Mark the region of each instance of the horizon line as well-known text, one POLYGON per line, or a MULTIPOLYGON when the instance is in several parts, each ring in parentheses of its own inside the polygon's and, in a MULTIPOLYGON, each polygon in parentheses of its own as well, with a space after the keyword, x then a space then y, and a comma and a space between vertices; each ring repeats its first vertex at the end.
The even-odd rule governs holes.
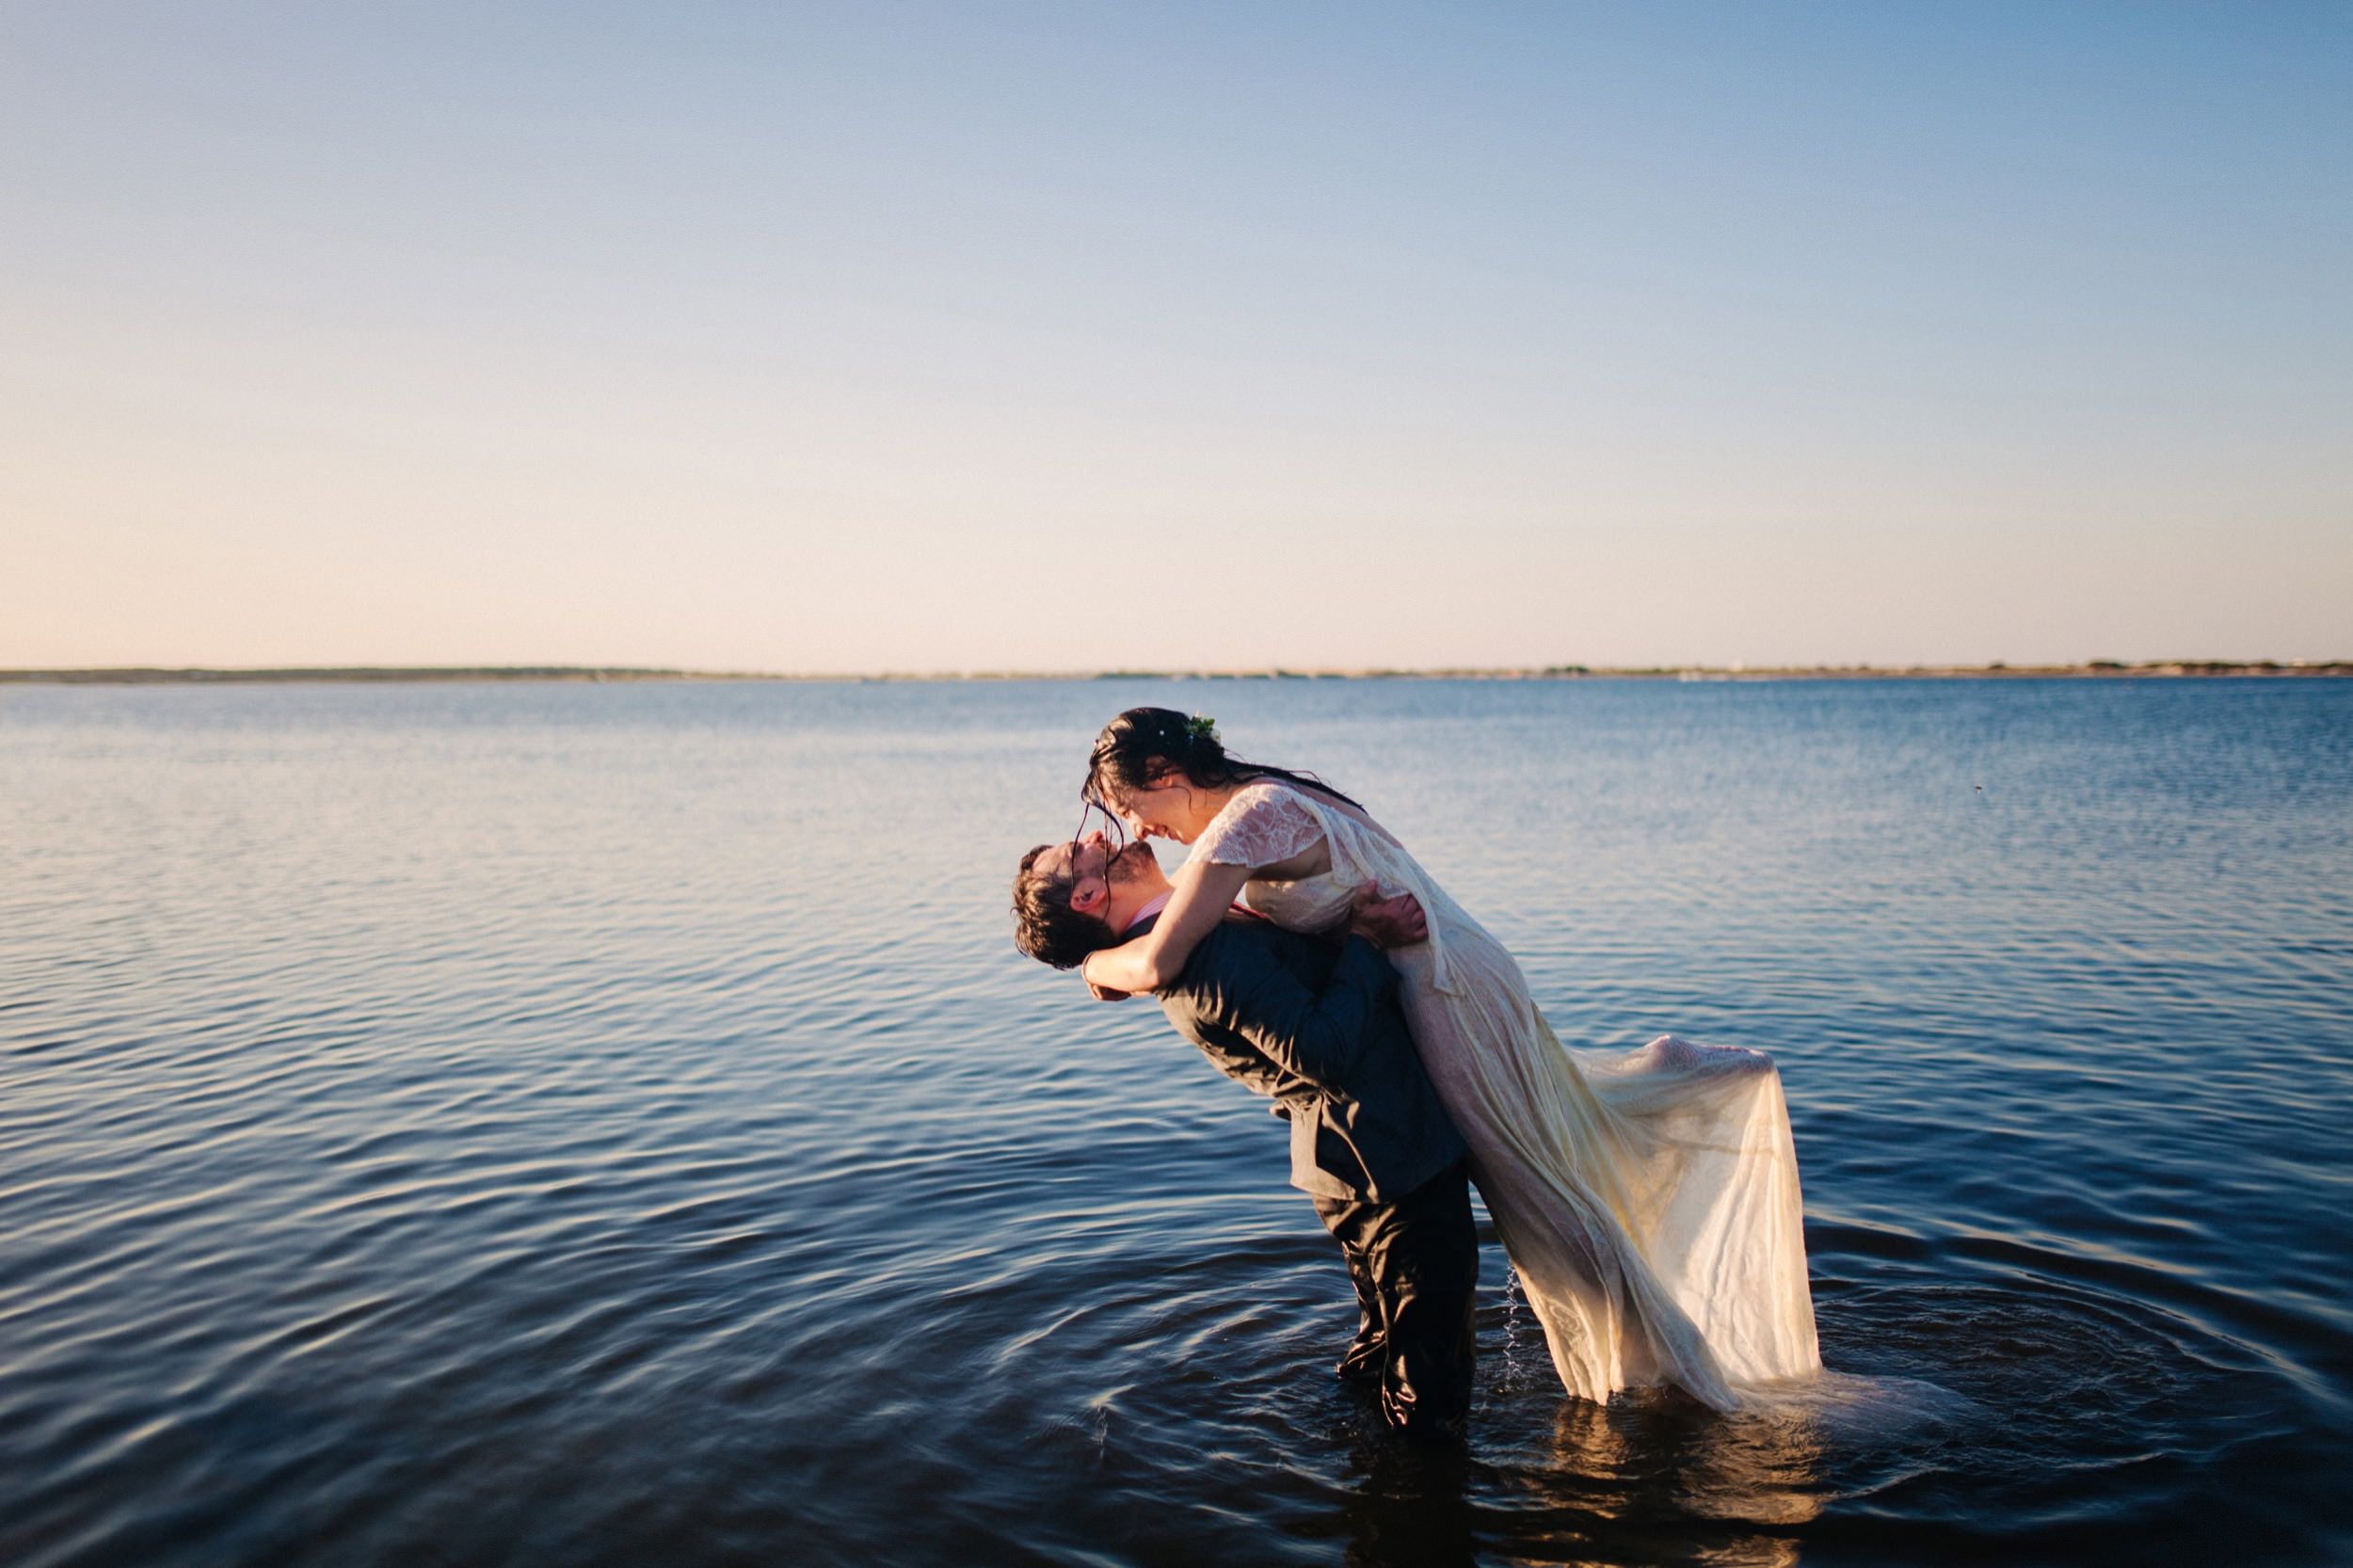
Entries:
POLYGON ((1194 669, 985 670, 813 672, 692 669, 657 666, 543 664, 481 665, 199 665, 33 666, 0 669, 0 684, 144 684, 270 682, 377 682, 472 680, 885 682, 1250 680, 1510 680, 1645 679, 1726 680, 1919 678, 1933 679, 2064 677, 2353 676, 2353 660, 2309 661, 2177 659, 2151 661, 2095 660, 2068 664, 2014 664, 1999 661, 1977 664, 1726 664, 1361 667, 1258 666, 1194 669))

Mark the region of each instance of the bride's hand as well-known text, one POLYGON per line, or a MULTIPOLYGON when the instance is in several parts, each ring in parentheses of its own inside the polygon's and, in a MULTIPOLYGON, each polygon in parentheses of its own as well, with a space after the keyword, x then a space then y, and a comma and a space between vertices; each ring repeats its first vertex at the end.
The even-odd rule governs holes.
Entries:
POLYGON ((1427 918, 1417 899, 1410 891, 1383 899, 1376 884, 1368 884, 1356 891, 1352 905, 1349 930, 1365 936, 1378 947, 1389 949, 1416 944, 1427 940, 1427 918))

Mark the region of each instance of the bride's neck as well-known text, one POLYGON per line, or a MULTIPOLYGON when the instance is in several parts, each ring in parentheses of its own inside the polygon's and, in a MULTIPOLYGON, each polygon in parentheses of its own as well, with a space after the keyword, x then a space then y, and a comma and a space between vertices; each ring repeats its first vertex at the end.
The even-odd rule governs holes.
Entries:
POLYGON ((1195 829, 1203 828, 1230 803, 1235 794, 1250 781, 1242 780, 1221 785, 1198 787, 1196 795, 1198 821, 1195 829))

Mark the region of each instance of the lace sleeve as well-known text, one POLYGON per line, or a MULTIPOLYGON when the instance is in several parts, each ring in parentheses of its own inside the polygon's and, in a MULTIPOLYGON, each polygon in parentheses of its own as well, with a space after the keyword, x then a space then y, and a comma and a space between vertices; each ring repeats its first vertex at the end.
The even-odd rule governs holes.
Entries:
POLYGON ((1292 858, 1322 838, 1324 829, 1315 810, 1293 791, 1274 784, 1254 784, 1238 791, 1193 845, 1192 856, 1211 863, 1261 868, 1292 858))

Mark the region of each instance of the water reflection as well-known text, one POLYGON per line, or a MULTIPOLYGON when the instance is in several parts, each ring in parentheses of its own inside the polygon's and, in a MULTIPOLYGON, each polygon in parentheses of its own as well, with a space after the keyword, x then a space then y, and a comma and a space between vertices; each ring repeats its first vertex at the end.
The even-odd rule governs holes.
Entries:
POLYGON ((1467 1568, 1476 1561, 1471 1460, 1464 1449, 1452 1446, 1414 1444, 1385 1432, 1369 1432, 1350 1457, 1348 1470, 1355 1489, 1344 1507, 1349 1542, 1345 1560, 1353 1568, 1467 1568))
POLYGON ((1369 1428, 1350 1455, 1347 1475, 1353 1491, 1345 1506, 1350 1568, 1453 1568, 1473 1563, 1689 1563, 1716 1568, 1785 1568, 1799 1561, 1798 1528, 1819 1515, 1833 1492, 1824 1474, 1831 1433, 1820 1411, 1801 1400, 1763 1413, 1719 1415, 1674 1395, 1623 1397, 1606 1406, 1573 1400, 1560 1404, 1549 1432, 1488 1432, 1468 1451, 1416 1446, 1369 1428))
POLYGON ((1548 1441, 1529 1446, 1527 1460, 1497 1477, 1508 1515, 1519 1525, 1504 1534, 1508 1561, 1680 1561, 1773 1568, 1797 1561, 1797 1543, 1782 1533, 1819 1514, 1828 1492, 1822 1479, 1825 1435, 1817 1414, 1796 1404, 1762 1413, 1719 1415, 1672 1393, 1648 1393, 1599 1404, 1572 1400, 1559 1405, 1548 1441))

